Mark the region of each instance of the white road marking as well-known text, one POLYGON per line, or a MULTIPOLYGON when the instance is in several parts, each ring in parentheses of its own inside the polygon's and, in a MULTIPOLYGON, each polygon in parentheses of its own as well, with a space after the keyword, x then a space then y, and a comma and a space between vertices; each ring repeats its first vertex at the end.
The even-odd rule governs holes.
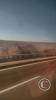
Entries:
POLYGON ((11 70, 24 67, 30 66, 34 64, 34 65, 37 64, 48 62, 51 61, 49 62, 54 61, 56 60, 56 59, 52 59, 54 60, 49 60, 45 61, 37 62, 29 64, 27 64, 19 66, 13 67, 2 69, 0 69, 0 72, 3 71, 11 70))
POLYGON ((37 76, 35 77, 34 77, 30 79, 25 81, 12 86, 0 91, 0 94, 4 93, 16 88, 17 87, 21 86, 25 84, 34 80, 40 77, 41 76, 37 76))

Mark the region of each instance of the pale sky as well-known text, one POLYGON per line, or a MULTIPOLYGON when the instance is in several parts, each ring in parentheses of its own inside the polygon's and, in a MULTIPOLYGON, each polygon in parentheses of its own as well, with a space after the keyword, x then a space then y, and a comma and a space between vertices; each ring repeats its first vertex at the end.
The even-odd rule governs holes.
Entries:
POLYGON ((3 40, 11 40, 26 41, 38 41, 47 42, 45 41, 50 42, 56 42, 56 0, 0 0, 0 39, 3 40))

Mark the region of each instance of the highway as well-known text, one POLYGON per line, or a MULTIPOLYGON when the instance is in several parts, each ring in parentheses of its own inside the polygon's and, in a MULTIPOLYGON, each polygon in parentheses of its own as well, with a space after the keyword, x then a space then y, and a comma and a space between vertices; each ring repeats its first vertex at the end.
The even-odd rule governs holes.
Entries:
MULTIPOLYGON (((16 66, 13 66, 13 68, 10 64, 10 67, 6 67, 5 68, 4 63, 2 67, 1 66, 0 64, 0 68, 1 67, 0 71, 0 100, 46 100, 44 99, 49 100, 53 100, 52 97, 53 96, 50 96, 52 93, 54 96, 56 99, 55 95, 56 91, 53 89, 55 89, 55 86, 53 84, 55 82, 53 82, 56 70, 56 57, 49 57, 51 58, 47 58, 40 60, 37 61, 31 60, 30 64, 28 60, 26 64, 25 62, 23 65, 23 63, 16 66), (45 91, 41 91, 38 86, 38 81, 43 78, 45 78, 49 79, 52 84, 52 85, 50 90, 46 92, 45 91), (54 94, 53 93, 54 90, 55 91, 54 94), (4 69, 3 67, 4 66, 4 69)), ((6 65, 8 66, 8 64, 6 65)))

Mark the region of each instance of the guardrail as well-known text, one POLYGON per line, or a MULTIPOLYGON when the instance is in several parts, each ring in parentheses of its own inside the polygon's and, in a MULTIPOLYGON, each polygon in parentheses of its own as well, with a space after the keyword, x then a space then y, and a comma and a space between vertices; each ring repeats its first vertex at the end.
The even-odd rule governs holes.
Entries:
POLYGON ((0 69, 11 67, 22 65, 32 63, 43 61, 48 60, 56 59, 56 56, 52 56, 54 57, 50 57, 40 58, 31 59, 18 61, 14 61, 2 63, 0 63, 0 69))

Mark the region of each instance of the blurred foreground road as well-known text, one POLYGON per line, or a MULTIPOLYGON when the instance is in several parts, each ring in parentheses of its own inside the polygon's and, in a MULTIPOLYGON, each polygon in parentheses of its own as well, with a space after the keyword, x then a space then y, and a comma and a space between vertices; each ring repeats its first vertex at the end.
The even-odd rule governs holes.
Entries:
POLYGON ((34 62, 33 64, 33 62, 29 64, 18 66, 8 68, 2 69, 0 69, 0 100, 56 100, 56 59, 49 59, 41 61, 37 62, 34 62), (51 84, 51 88, 47 91, 44 91, 40 90, 39 86, 38 88, 38 83, 40 79, 43 79, 41 78, 46 78, 50 80, 51 84))

